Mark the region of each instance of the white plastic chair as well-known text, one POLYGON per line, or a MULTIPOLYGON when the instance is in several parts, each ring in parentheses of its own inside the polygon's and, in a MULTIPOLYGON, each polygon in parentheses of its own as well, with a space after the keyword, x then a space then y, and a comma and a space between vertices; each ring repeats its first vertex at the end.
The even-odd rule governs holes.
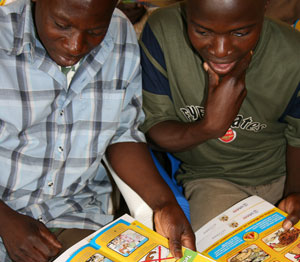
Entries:
POLYGON ((150 228, 153 229, 153 211, 140 196, 132 189, 117 175, 113 169, 105 156, 104 155, 103 161, 107 169, 115 183, 118 189, 124 198, 125 201, 127 205, 131 216, 145 225, 150 228))

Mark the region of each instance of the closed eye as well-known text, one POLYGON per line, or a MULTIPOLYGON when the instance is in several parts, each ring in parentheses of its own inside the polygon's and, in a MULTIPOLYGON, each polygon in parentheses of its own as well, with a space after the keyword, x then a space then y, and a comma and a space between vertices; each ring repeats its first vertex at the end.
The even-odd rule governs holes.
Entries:
POLYGON ((59 28, 65 30, 63 29, 68 29, 69 27, 70 26, 61 23, 55 22, 55 25, 59 28))
POLYGON ((202 36, 208 36, 209 34, 209 32, 205 31, 195 30, 196 33, 202 36))
POLYGON ((93 36, 97 37, 102 36, 106 34, 106 30, 101 30, 103 29, 99 30, 89 30, 88 33, 93 36))
POLYGON ((248 35, 249 34, 248 30, 247 32, 238 32, 234 31, 233 33, 232 31, 232 35, 236 36, 237 37, 242 37, 248 35))

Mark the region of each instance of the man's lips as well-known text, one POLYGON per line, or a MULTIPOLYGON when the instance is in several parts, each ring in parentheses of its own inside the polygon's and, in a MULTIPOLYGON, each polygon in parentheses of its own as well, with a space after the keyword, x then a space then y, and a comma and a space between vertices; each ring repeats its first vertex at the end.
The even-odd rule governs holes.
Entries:
POLYGON ((64 66, 71 66, 77 63, 80 59, 81 58, 76 57, 60 56, 59 57, 60 62, 64 64, 64 66))
POLYGON ((64 67, 71 66, 77 63, 81 58, 82 57, 76 56, 78 57, 71 56, 67 54, 63 53, 58 53, 57 51, 54 55, 52 51, 52 56, 51 56, 54 61, 59 65, 64 67))
POLYGON ((235 65, 236 63, 236 61, 229 63, 216 63, 209 61, 208 62, 208 63, 212 70, 219 75, 225 75, 231 71, 235 65))

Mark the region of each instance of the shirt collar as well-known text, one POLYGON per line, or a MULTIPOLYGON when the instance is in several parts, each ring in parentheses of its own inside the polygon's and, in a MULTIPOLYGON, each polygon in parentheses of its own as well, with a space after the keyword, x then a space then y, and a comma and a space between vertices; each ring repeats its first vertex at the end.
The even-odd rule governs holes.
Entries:
POLYGON ((6 37, 6 41, 1 41, 1 48, 5 50, 12 55, 19 55, 22 53, 29 53, 33 58, 36 44, 37 35, 35 31, 35 28, 32 16, 32 9, 30 0, 19 0, 15 1, 9 5, 5 6, 6 10, 5 10, 7 17, 6 23, 4 28, 5 32, 3 32, 6 37))

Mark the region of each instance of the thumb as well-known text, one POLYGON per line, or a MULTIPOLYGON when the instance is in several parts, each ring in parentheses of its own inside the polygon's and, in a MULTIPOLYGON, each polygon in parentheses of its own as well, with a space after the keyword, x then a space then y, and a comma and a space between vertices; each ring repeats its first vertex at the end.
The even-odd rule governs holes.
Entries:
POLYGON ((176 259, 178 259, 182 257, 182 250, 181 239, 181 235, 179 231, 178 230, 174 230, 170 235, 169 241, 169 245, 170 251, 175 258, 176 259))
POLYGON ((299 217, 296 210, 294 210, 293 206, 289 204, 290 203, 286 200, 288 199, 284 199, 278 204, 278 208, 287 213, 288 213, 288 215, 284 221, 282 227, 286 230, 288 230, 294 225, 298 222, 299 218, 299 217))
POLYGON ((192 233, 194 232, 190 232, 189 236, 187 233, 187 235, 183 234, 181 240, 182 246, 183 246, 190 249, 194 251, 196 251, 195 238, 194 234, 192 233))
POLYGON ((217 87, 219 84, 219 77, 211 68, 206 61, 205 63, 204 61, 203 66, 204 70, 208 73, 209 89, 217 87))
POLYGON ((57 239, 46 227, 42 227, 41 229, 40 227, 40 233, 46 241, 54 247, 60 249, 62 248, 62 245, 61 244, 57 239))

